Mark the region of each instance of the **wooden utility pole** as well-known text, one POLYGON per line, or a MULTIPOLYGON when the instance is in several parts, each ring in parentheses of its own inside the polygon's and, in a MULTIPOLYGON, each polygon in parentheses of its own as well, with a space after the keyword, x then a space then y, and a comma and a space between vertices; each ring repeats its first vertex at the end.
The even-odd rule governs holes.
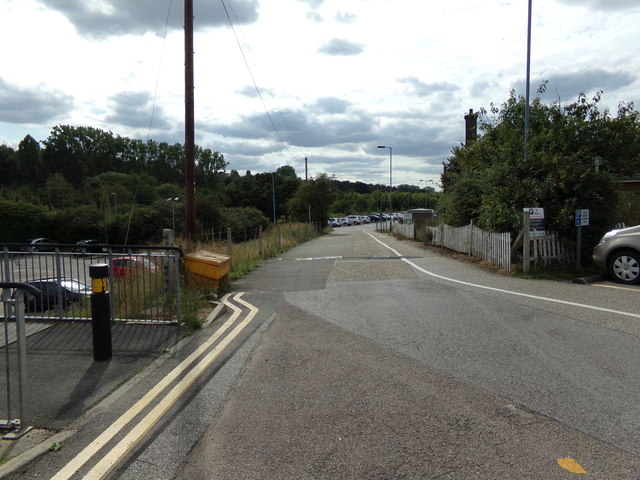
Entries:
POLYGON ((194 71, 193 58, 194 54, 193 41, 193 0, 185 0, 184 7, 185 49, 185 211, 187 239, 191 247, 195 246, 196 238, 195 205, 195 149, 194 104, 194 71))

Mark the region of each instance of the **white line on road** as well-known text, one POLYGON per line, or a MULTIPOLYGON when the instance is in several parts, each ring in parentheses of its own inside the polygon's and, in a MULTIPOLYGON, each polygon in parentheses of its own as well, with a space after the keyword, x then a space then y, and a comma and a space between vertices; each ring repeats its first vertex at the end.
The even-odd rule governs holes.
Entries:
POLYGON ((640 318, 640 314, 626 312, 589 305, 572 302, 534 295, 472 283, 451 278, 440 275, 427 270, 417 265, 403 256, 397 251, 374 236, 367 232, 366 233, 373 239, 393 252, 405 262, 424 274, 447 281, 473 287, 502 293, 517 296, 538 300, 554 303, 578 307, 586 309, 598 311, 636 318, 640 318))

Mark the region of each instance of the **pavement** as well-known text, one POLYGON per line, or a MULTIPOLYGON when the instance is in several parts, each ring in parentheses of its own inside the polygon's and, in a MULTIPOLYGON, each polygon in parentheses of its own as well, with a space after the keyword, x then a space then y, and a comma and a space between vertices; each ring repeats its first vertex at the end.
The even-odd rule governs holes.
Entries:
MULTIPOLYGON (((14 439, 0 438, 0 479, 10 474, 60 444, 75 432, 69 427, 75 419, 96 408, 108 397, 156 362, 162 362, 165 355, 179 343, 188 342, 190 338, 183 336, 184 328, 176 324, 116 324, 112 326, 112 359, 105 361, 94 361, 92 328, 90 323, 56 323, 27 329, 27 368, 24 398, 24 410, 21 421, 28 431, 14 439)), ((0 419, 13 419, 18 417, 18 370, 17 343, 10 343, 9 348, 0 346, 0 384, 3 392, 8 391, 7 384, 11 389, 11 412, 8 412, 8 397, 7 392, 0 400, 0 419)), ((209 324, 225 312, 224 304, 215 303, 204 324, 209 324)))

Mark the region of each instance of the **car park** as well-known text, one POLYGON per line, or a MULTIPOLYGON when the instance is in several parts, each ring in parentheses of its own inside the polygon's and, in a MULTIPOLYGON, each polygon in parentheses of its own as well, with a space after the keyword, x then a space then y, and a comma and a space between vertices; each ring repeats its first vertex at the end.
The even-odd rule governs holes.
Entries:
POLYGON ((145 272, 154 272, 156 269, 156 265, 149 259, 143 256, 126 256, 122 257, 117 257, 112 259, 112 270, 114 277, 121 278, 126 276, 139 274, 145 272))
POLYGON ((28 295, 25 300, 25 310, 28 312, 43 312, 52 309, 61 304, 64 310, 74 303, 77 303, 90 296, 91 292, 91 287, 85 283, 76 279, 70 278, 47 278, 25 282, 36 288, 41 292, 39 296, 28 295))
POLYGON ((640 282, 640 225, 637 226, 612 230, 604 234, 600 241, 593 250, 593 260, 595 265, 602 271, 611 275, 614 280, 621 283, 630 284, 636 284, 640 282))

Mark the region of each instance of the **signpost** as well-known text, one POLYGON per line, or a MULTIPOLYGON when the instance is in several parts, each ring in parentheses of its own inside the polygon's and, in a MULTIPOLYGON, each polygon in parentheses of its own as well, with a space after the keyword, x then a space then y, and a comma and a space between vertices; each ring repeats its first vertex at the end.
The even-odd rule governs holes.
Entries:
POLYGON ((523 226, 523 272, 528 273, 530 265, 530 251, 531 247, 530 240, 533 237, 545 236, 544 209, 539 207, 528 207, 523 209, 523 215, 524 219, 523 226))
POLYGON ((577 228, 576 258, 576 265, 579 269, 581 265, 581 251, 582 229, 583 226, 589 226, 590 214, 590 209, 579 209, 575 211, 575 225, 577 228))
POLYGON ((524 208, 523 210, 529 213, 530 224, 529 231, 531 237, 546 236, 544 214, 544 209, 539 207, 529 208, 524 208))

